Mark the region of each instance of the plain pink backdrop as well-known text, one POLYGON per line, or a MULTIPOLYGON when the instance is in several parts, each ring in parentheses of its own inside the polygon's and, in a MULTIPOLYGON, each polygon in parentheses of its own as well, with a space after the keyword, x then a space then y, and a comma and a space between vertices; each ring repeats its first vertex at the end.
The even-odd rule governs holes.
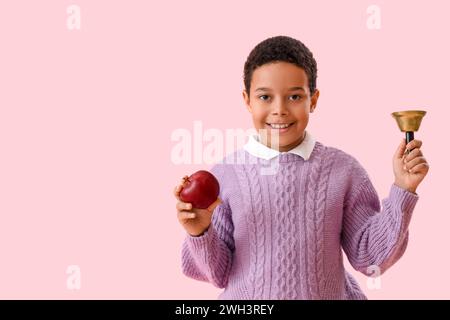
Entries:
POLYGON ((369 173, 381 199, 386 196, 393 181, 391 158, 402 137, 390 112, 409 109, 423 109, 428 112, 416 137, 424 141, 423 151, 432 169, 418 189, 419 199, 411 224, 409 248, 401 260, 381 278, 381 290, 368 290, 365 277, 351 270, 370 299, 423 298, 450 298, 449 215, 447 197, 449 176, 446 131, 450 115, 448 76, 450 72, 448 38, 450 2, 437 0, 419 1, 183 1, 10 1, 0 2, 0 298, 60 298, 215 299, 220 291, 209 284, 186 278, 180 271, 180 253, 184 232, 177 220, 172 190, 182 176, 209 165, 174 165, 171 160, 171 133, 178 128, 192 129, 194 120, 201 120, 205 129, 249 128, 253 125, 242 101, 242 70, 247 55, 256 44, 269 36, 288 35, 302 40, 315 54, 319 69, 318 86, 321 91, 318 107, 307 128, 324 144, 337 147, 357 157, 369 173), (66 9, 71 3, 81 7, 81 30, 68 31, 66 9), (381 30, 369 30, 366 25, 367 9, 373 3, 381 8, 381 30), (81 290, 68 290, 66 269, 70 264, 81 267, 81 290))

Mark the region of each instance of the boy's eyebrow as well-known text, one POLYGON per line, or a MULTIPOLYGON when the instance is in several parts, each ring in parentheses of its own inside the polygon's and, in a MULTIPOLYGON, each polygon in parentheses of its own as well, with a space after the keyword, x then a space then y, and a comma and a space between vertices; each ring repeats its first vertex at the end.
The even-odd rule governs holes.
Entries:
MULTIPOLYGON (((302 87, 298 87, 299 86, 295 87, 291 87, 288 91, 302 90, 306 92, 306 90, 302 87)), ((258 88, 254 91, 271 91, 271 89, 269 88, 263 87, 259 87, 261 88, 258 88)))

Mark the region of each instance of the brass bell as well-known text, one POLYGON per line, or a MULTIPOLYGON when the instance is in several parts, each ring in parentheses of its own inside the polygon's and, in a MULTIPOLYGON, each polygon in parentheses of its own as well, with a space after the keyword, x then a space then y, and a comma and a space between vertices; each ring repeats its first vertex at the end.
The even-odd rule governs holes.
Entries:
POLYGON ((410 110, 406 111, 393 112, 392 115, 395 119, 397 123, 399 128, 402 132, 406 132, 406 143, 408 143, 414 139, 414 132, 418 130, 420 126, 422 119, 425 115, 427 111, 415 110, 410 110))

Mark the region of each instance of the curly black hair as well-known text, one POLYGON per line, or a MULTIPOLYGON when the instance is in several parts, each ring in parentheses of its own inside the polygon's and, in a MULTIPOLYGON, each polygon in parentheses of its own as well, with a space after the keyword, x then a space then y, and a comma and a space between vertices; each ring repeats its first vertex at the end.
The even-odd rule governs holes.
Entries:
POLYGON ((254 70, 263 65, 268 63, 282 61, 292 63, 303 69, 307 75, 309 84, 310 93, 312 94, 316 91, 317 64, 312 53, 303 43, 296 39, 286 36, 275 36, 267 39, 259 43, 250 53, 245 63, 244 70, 244 81, 245 89, 248 95, 250 94, 250 84, 254 70))

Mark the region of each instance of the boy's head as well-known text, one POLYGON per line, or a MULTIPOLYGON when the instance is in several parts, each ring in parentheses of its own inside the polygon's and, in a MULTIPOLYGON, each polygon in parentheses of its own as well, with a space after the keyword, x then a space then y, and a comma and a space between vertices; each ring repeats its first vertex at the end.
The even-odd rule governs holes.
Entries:
POLYGON ((309 113, 314 111, 320 93, 316 88, 317 67, 316 62, 311 52, 304 44, 297 40, 286 36, 277 36, 265 40, 257 45, 250 53, 244 67, 244 86, 243 97, 249 111, 251 112, 255 128, 268 130, 269 140, 266 144, 270 147, 270 133, 279 135, 279 151, 288 151, 302 142, 309 119, 309 113), (288 124, 288 128, 282 128, 288 124))

